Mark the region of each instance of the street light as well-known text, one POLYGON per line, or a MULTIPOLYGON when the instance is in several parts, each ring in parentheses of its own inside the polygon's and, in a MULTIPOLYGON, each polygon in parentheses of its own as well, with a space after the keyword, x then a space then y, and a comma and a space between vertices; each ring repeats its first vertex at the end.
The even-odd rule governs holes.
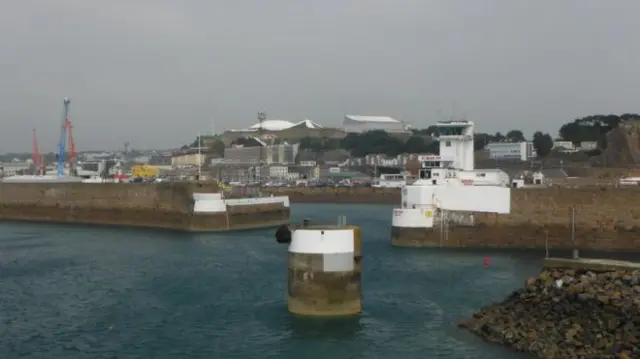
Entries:
POLYGON ((267 113, 263 111, 257 113, 257 118, 259 122, 259 126, 258 130, 259 136, 258 136, 260 143, 259 142, 260 147, 260 151, 259 155, 260 157, 258 162, 259 162, 258 166, 260 171, 258 178, 258 183, 261 187, 262 185, 262 175, 264 151, 264 147, 261 142, 262 141, 263 133, 263 123, 267 118, 267 113))

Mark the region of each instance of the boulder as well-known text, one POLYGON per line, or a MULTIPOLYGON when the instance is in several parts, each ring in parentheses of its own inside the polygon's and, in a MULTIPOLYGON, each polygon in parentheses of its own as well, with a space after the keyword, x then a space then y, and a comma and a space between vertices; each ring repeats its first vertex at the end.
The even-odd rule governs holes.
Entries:
POLYGON ((558 268, 546 268, 536 277, 532 277, 526 280, 523 289, 511 293, 503 302, 491 305, 480 310, 470 318, 466 318, 458 322, 458 326, 469 330, 487 341, 508 346, 520 352, 527 352, 542 358, 640 358, 640 271, 622 270, 595 273, 590 271, 558 268))

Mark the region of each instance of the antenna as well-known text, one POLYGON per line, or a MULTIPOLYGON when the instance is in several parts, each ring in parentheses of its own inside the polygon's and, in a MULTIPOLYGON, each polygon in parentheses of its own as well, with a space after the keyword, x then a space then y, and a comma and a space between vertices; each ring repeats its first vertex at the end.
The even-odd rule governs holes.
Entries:
POLYGON ((201 179, 201 170, 202 164, 201 155, 202 157, 201 150, 201 134, 199 131, 198 136, 198 154, 197 158, 198 164, 198 172, 197 181, 200 181, 201 179))

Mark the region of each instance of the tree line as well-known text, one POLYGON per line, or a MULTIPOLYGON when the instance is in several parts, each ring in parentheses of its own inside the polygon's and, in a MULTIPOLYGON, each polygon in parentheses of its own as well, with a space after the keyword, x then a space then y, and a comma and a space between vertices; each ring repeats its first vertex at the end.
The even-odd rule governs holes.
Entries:
MULTIPOLYGON (((392 157, 402 153, 432 153, 437 154, 439 150, 439 143, 433 139, 438 136, 438 128, 434 125, 427 128, 413 130, 409 136, 400 136, 388 133, 382 130, 377 130, 361 133, 348 133, 344 139, 305 137, 295 141, 289 140, 290 143, 299 142, 301 150, 320 152, 341 149, 347 150, 355 157, 363 157, 368 154, 384 154, 392 157)), ((582 117, 561 126, 556 139, 564 141, 569 141, 576 145, 586 141, 598 142, 598 149, 589 154, 594 155, 607 148, 606 134, 623 122, 640 120, 640 114, 623 114, 621 115, 597 115, 582 117)), ((476 133, 474 137, 475 150, 483 150, 488 143, 504 142, 510 142, 514 143, 528 141, 522 130, 514 129, 504 133, 476 133)), ((555 139, 548 133, 536 131, 530 139, 539 157, 545 157, 552 153, 555 139)), ((221 140, 217 139, 212 142, 216 153, 223 153, 224 145, 221 140)), ((239 144, 251 145, 250 141, 239 140, 235 141, 239 144)), ((190 145, 197 146, 197 139, 190 145)))
POLYGON ((353 157, 363 157, 369 154, 384 154, 388 156, 393 157, 403 153, 437 153, 439 144, 428 136, 418 134, 414 134, 405 139, 401 137, 390 134, 382 130, 375 130, 362 133, 349 133, 342 139, 315 138, 305 137, 300 140, 300 149, 318 152, 322 152, 330 150, 341 149, 348 150, 353 157))

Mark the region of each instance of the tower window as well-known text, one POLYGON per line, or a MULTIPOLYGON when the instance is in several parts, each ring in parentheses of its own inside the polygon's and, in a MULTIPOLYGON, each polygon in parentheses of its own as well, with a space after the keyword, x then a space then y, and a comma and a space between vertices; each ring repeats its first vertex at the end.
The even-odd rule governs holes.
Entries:
POLYGON ((446 147, 451 147, 451 141, 446 141, 445 144, 446 147))

